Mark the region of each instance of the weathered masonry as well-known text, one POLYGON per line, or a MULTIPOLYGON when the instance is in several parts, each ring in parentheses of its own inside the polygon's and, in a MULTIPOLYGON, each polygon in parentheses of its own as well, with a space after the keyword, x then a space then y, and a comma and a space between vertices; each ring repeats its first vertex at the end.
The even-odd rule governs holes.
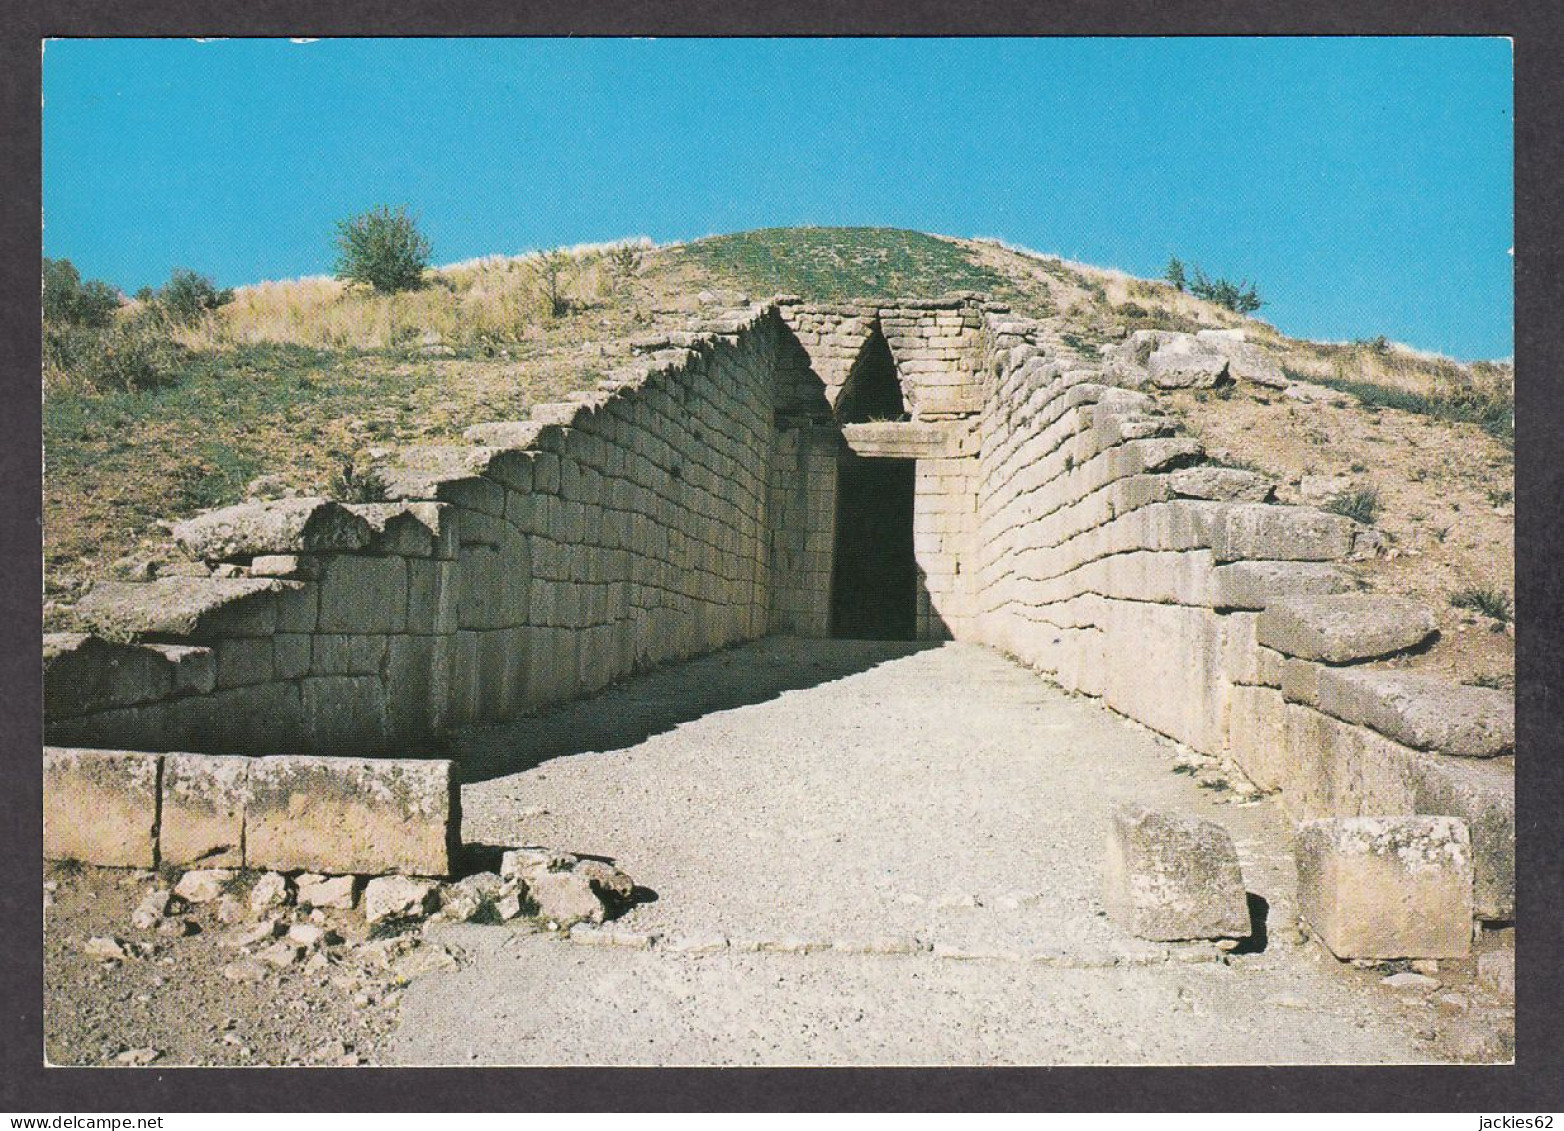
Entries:
POLYGON ((175 526, 189 567, 148 582, 100 584, 76 608, 95 634, 55 635, 45 643, 46 740, 59 746, 250 757, 420 755, 433 735, 597 689, 633 671, 771 633, 973 640, 1000 648, 1058 681, 1196 749, 1233 758, 1261 786, 1277 788, 1293 816, 1457 816, 1471 829, 1478 917, 1513 919, 1513 699, 1505 692, 1453 685, 1378 662, 1421 646, 1435 631, 1431 613, 1399 598, 1360 592, 1347 566, 1366 531, 1342 516, 1271 503, 1271 484, 1251 472, 1217 467, 1157 409, 1157 388, 1235 380, 1284 382, 1273 361, 1231 334, 1139 332, 1101 357, 1084 358, 1051 328, 972 295, 942 300, 814 306, 785 298, 727 314, 709 327, 636 343, 644 362, 565 403, 537 406, 530 420, 475 424, 462 444, 387 451, 380 469, 388 500, 371 505, 294 499, 224 508, 175 526))

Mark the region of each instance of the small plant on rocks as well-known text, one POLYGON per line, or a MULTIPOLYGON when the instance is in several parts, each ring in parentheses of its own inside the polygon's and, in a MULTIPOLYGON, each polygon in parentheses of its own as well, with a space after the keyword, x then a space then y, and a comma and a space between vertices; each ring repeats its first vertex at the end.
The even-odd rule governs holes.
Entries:
POLYGON ((1468 610, 1491 618, 1502 624, 1508 623, 1513 614, 1513 605, 1510 597, 1498 589, 1487 587, 1469 587, 1451 594, 1450 601, 1452 607, 1468 610))
POLYGON ((1332 499, 1324 507, 1328 511, 1348 517, 1367 525, 1374 522, 1380 510, 1381 504, 1378 490, 1371 488, 1343 492, 1332 499))

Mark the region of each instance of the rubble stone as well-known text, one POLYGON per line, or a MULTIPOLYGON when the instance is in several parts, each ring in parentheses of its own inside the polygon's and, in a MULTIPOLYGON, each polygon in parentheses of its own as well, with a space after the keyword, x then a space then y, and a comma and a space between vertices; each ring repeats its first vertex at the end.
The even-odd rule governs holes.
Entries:
POLYGON ((1156 941, 1247 936, 1252 932, 1247 897, 1235 847, 1225 829, 1211 822, 1156 812, 1140 807, 1118 807, 1111 816, 1103 879, 1104 902, 1111 920, 1138 937, 1156 941))

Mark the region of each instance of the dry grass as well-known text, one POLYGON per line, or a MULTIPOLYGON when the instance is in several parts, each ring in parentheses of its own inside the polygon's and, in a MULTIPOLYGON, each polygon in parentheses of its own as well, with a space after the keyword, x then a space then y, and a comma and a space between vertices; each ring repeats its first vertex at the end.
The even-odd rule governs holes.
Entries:
MULTIPOLYGON (((431 270, 424 288, 387 295, 324 276, 236 287, 233 302, 178 336, 184 346, 198 351, 267 343, 335 350, 380 350, 410 346, 430 338, 459 348, 526 341, 539 337, 540 329, 555 319, 537 268, 542 256, 536 254, 486 257, 431 270)), ((616 268, 612 253, 622 244, 567 248, 562 290, 570 309, 591 309, 609 302, 631 281, 616 268)), ((650 248, 650 240, 627 241, 632 248, 650 248)))

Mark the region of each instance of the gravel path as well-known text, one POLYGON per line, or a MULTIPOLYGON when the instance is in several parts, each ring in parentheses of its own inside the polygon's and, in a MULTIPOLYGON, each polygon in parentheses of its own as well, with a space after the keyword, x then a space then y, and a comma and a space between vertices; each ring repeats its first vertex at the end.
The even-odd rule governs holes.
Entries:
POLYGON ((657 939, 649 950, 623 949, 481 928, 442 928, 466 956, 462 970, 423 977, 408 988, 387 1060, 404 1063, 800 1064, 805 1063, 1260 1063, 1431 1060, 1434 1052, 1417 1034, 1421 1008, 1342 969, 1294 933, 1288 828, 1274 804, 1206 788, 1174 770, 1173 745, 979 647, 771 639, 662 671, 516 724, 468 732, 461 755, 481 779, 463 788, 464 840, 503 845, 530 843, 612 858, 655 894, 613 925, 623 942, 657 939), (1147 944, 1124 936, 1102 916, 1097 875, 1110 807, 1123 799, 1215 819, 1232 831, 1257 908, 1268 906, 1268 946, 1227 957, 1208 944, 1147 944))

